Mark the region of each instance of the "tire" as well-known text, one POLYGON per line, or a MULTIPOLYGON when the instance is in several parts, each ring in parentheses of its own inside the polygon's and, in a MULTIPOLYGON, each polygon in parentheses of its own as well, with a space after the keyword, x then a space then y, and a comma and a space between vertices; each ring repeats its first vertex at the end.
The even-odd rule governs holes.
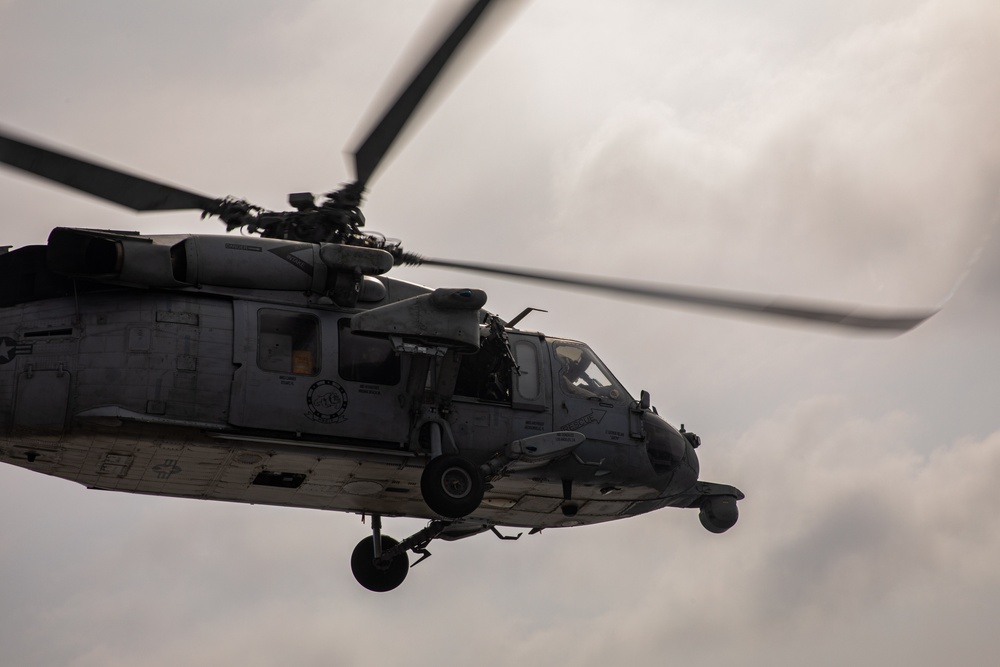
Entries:
MULTIPOLYGON (((367 589, 376 592, 386 592, 394 589, 400 585, 407 576, 409 569, 408 557, 405 552, 397 556, 383 566, 375 563, 374 537, 368 537, 359 542, 352 553, 351 562, 352 571, 358 583, 367 589)), ((381 540, 381 547, 383 552, 395 546, 399 543, 390 537, 382 535, 381 540)))
POLYGON ((485 491, 485 483, 481 471, 469 461, 457 455, 443 455, 430 460, 425 467, 421 477, 421 491, 425 502, 432 511, 446 518, 455 519, 461 518, 473 512, 481 504, 485 491))

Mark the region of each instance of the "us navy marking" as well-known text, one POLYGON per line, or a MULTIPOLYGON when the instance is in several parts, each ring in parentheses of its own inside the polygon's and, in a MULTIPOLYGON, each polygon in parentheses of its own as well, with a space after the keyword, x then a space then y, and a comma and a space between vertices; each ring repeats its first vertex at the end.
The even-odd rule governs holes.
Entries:
POLYGON ((0 365, 5 364, 13 360, 18 355, 31 354, 33 351, 33 343, 18 343, 15 339, 5 336, 0 338, 0 365))
POLYGON ((182 470, 177 464, 177 460, 165 459, 163 463, 153 466, 152 469, 155 472, 158 479, 169 479, 174 474, 181 472, 182 470))

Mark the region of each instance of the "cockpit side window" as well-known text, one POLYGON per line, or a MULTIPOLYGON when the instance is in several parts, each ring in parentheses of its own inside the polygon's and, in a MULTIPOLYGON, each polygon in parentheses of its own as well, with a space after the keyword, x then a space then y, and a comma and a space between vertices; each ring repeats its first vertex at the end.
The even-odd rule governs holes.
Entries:
POLYGON ((522 340, 515 342, 513 348, 515 353, 518 367, 514 374, 518 396, 528 401, 534 401, 539 398, 541 391, 541 379, 539 373, 539 363, 538 356, 535 346, 530 342, 522 340))
POLYGON ((629 396, 622 386, 617 382, 597 356, 586 346, 577 342, 556 340, 551 347, 558 365, 559 385, 565 393, 582 398, 596 398, 618 402, 629 400, 629 396))

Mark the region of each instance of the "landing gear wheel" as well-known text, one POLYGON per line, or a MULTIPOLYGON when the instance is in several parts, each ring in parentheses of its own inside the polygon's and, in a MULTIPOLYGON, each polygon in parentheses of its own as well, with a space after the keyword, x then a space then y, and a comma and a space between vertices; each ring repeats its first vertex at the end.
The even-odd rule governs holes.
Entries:
MULTIPOLYGON (((409 569, 408 557, 405 552, 382 564, 375 561, 374 538, 370 537, 359 542, 352 553, 351 562, 352 571, 357 581, 366 589, 377 592, 386 592, 394 589, 400 585, 407 576, 409 569)), ((387 536, 381 536, 381 548, 383 552, 397 545, 397 541, 387 536)))
POLYGON ((421 477, 421 490, 424 500, 431 510, 444 517, 454 519, 462 518, 475 510, 481 504, 485 491, 485 483, 482 473, 474 464, 457 455, 442 455, 430 460, 425 467, 421 477))

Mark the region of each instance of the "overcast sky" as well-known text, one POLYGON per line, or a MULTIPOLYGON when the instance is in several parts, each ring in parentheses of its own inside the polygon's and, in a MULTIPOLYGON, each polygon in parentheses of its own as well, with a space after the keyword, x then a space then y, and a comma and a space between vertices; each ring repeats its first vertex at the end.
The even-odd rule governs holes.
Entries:
MULTIPOLYGON (((900 307, 943 307, 932 320, 900 338, 832 334, 819 327, 786 327, 438 271, 405 268, 397 275, 432 286, 482 286, 494 311, 509 318, 527 306, 541 308, 524 325, 588 342, 635 395, 647 388, 663 416, 702 435, 702 476, 745 491, 739 524, 721 537, 703 530, 694 511, 670 510, 597 527, 552 530, 511 543, 486 535, 430 547, 434 553, 392 594, 376 595, 358 587, 349 570, 350 551, 369 532, 357 516, 101 493, 11 467, 0 467, 0 647, 5 665, 178 665, 566 664, 914 665, 989 664, 1000 649, 1000 519, 996 510, 1000 463, 1000 243, 995 230, 1000 201, 1000 6, 993 0, 534 1, 518 13, 376 177, 365 211, 370 226, 427 255, 900 307)), ((426 1, 236 0, 153 2, 0 0, 0 125, 212 196, 235 195, 278 209, 290 191, 326 192, 351 178, 343 154, 437 2, 426 1)), ((54 225, 201 233, 222 231, 218 222, 185 213, 141 216, 4 171, 0 173, 3 245, 41 244, 54 225)), ((386 533, 403 538, 422 523, 387 519, 386 533)))

